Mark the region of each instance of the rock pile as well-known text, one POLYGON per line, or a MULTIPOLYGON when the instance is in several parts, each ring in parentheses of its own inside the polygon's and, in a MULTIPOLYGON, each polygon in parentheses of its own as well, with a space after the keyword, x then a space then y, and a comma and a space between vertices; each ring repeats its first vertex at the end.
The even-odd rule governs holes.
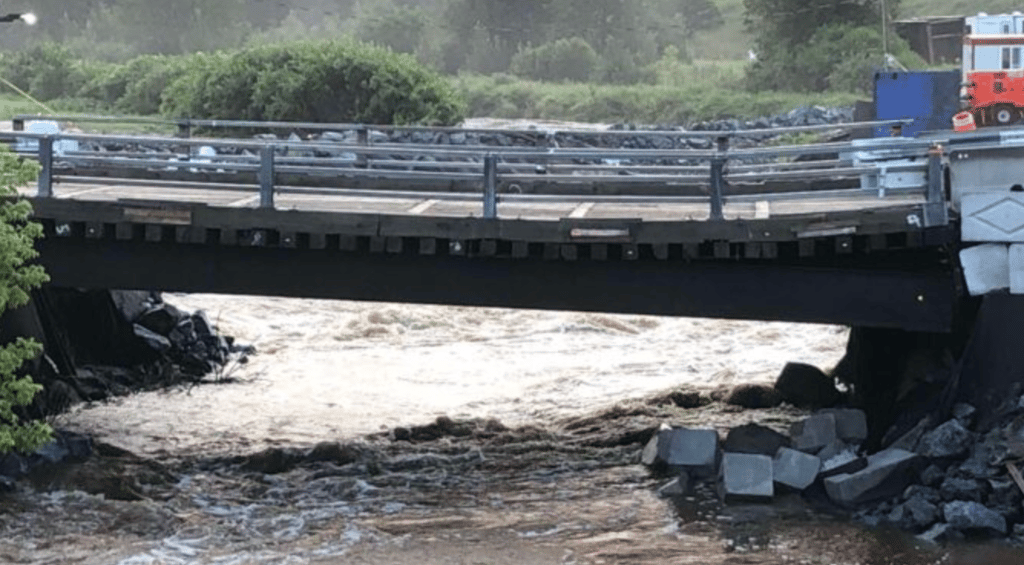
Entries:
MULTIPOLYGON (((736 132, 786 127, 851 123, 854 118, 854 109, 850 107, 831 108, 813 106, 796 108, 788 113, 749 120, 727 119, 699 122, 689 126, 616 124, 603 131, 573 131, 554 128, 537 128, 525 131, 475 130, 403 130, 369 129, 364 134, 354 129, 308 133, 289 132, 284 134, 266 133, 256 134, 254 138, 265 141, 281 141, 293 144, 311 142, 357 145, 362 135, 370 144, 410 144, 444 146, 535 147, 629 149, 710 149, 714 142, 706 136, 688 136, 687 132, 736 132)), ((167 147, 133 143, 82 141, 81 147, 83 151, 171 153, 167 147)), ((747 136, 738 135, 733 138, 733 144, 738 147, 757 145, 779 135, 764 132, 747 136)), ((320 146, 300 153, 304 156, 327 158, 354 158, 353 154, 320 146)), ((212 154, 242 155, 257 156, 253 151, 219 147, 212 154)), ((407 156, 395 155, 396 160, 407 156)))
POLYGON ((186 313, 165 302, 160 294, 141 291, 85 291, 52 288, 42 290, 32 303, 43 331, 33 336, 44 344, 46 362, 41 363, 33 376, 44 388, 45 392, 27 412, 29 416, 40 417, 61 412, 77 402, 96 401, 137 390, 158 388, 182 382, 197 382, 212 374, 220 375, 232 359, 244 363, 252 347, 236 345, 231 337, 220 335, 203 311, 186 313))
MULTIPOLYGON (((723 502, 741 501, 770 502, 780 493, 800 492, 809 500, 825 502, 832 508, 850 512, 855 518, 871 526, 891 526, 910 531, 929 542, 977 537, 1004 536, 1012 543, 1024 545, 1024 479, 1018 471, 1024 461, 1024 395, 1007 402, 992 425, 984 429, 975 428, 976 410, 964 402, 954 406, 951 418, 938 424, 929 416, 904 435, 875 453, 864 452, 869 433, 867 415, 859 409, 823 407, 793 424, 786 435, 755 423, 732 428, 722 442, 716 431, 663 425, 651 438, 642 454, 642 462, 658 473, 673 477, 658 490, 664 496, 692 495, 695 482, 714 483, 723 502)), ((820 385, 824 375, 809 366, 792 364, 784 370, 774 388, 789 401, 817 407, 825 400, 839 400, 838 392, 820 385)))

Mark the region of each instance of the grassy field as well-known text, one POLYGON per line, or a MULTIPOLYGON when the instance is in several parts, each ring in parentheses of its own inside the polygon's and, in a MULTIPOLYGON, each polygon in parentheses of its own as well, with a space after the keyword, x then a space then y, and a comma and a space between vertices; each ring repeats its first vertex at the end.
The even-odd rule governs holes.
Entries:
POLYGON ((512 79, 506 76, 460 76, 455 83, 469 104, 468 115, 502 118, 519 118, 565 120, 587 122, 613 122, 684 125, 699 121, 724 118, 746 119, 786 112, 796 107, 810 105, 841 106, 852 105, 859 96, 848 93, 814 93, 748 92, 738 88, 723 88, 715 82, 716 71, 727 78, 736 66, 727 64, 718 71, 708 70, 717 68, 716 63, 702 63, 705 67, 692 71, 693 82, 673 85, 607 85, 560 83, 543 83, 512 79))
POLYGON ((36 103, 16 94, 9 94, 5 92, 0 94, 0 120, 9 121, 13 116, 21 114, 28 114, 49 113, 48 111, 36 103))

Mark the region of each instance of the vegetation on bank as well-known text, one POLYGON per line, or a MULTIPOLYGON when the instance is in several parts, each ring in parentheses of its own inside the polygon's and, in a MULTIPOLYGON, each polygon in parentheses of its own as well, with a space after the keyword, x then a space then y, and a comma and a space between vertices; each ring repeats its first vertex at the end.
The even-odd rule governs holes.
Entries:
MULTIPOLYGON (((0 76, 64 111, 221 118, 446 124, 466 115, 570 120, 682 123, 725 117, 752 117, 809 104, 848 104, 856 97, 870 97, 873 71, 884 63, 880 22, 883 6, 893 18, 912 0, 828 0, 811 4, 797 0, 375 0, 289 0, 279 3, 256 3, 244 0, 184 0, 179 3, 133 0, 109 7, 101 0, 87 0, 74 6, 39 0, 40 31, 16 51, 0 52, 0 76), (710 61, 705 55, 734 59, 710 61)), ((890 32, 889 51, 903 64, 914 68, 924 63, 890 32)))
MULTIPOLYGON (((26 376, 17 376, 26 363, 42 353, 42 346, 30 339, 18 338, 13 342, 0 346, 0 455, 14 450, 28 452, 50 440, 52 430, 46 423, 38 421, 24 421, 17 413, 17 408, 29 405, 42 387, 26 376)), ((28 220, 31 210, 27 201, 6 199, 0 202, 0 314, 29 303, 31 290, 40 286, 49 279, 41 267, 28 263, 37 256, 33 242, 43 234, 41 226, 28 220)), ((0 195, 9 197, 17 194, 16 187, 25 185, 35 179, 38 172, 38 164, 22 160, 4 148, 0 153, 0 195)))
POLYGON ((503 118, 522 118, 564 120, 603 123, 686 124, 714 119, 731 118, 744 119, 779 114, 803 105, 851 106, 860 96, 854 93, 829 93, 807 94, 788 92, 751 92, 740 89, 724 88, 708 81, 696 82, 685 85, 601 85, 570 83, 546 83, 516 80, 501 76, 462 76, 457 79, 457 87, 467 100, 470 115, 503 118))

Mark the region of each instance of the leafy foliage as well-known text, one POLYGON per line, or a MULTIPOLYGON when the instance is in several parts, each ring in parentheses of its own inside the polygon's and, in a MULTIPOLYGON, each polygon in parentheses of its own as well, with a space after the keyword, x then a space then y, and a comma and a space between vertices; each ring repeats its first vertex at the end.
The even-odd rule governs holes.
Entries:
MULTIPOLYGON (((748 77, 750 86, 757 90, 821 91, 825 90, 867 93, 871 91, 873 73, 883 62, 881 35, 879 30, 873 28, 845 26, 828 26, 816 32, 804 45, 792 46, 776 46, 759 55, 758 61, 749 68, 748 77)), ((890 42, 890 50, 903 63, 913 67, 924 67, 924 61, 912 51, 903 40, 890 42)))
POLYGON ((223 119, 377 123, 382 124, 451 124, 463 119, 463 105, 453 89, 443 78, 418 64, 411 56, 396 54, 387 49, 349 41, 309 42, 252 48, 232 53, 192 56, 185 73, 169 87, 164 96, 162 111, 170 115, 223 119))
MULTIPOLYGON (((26 305, 30 299, 29 291, 49 280, 40 266, 27 264, 37 255, 33 242, 42 235, 41 226, 28 221, 31 209, 27 201, 6 199, 0 205, 0 312, 26 305)), ((0 348, 0 454, 13 450, 30 451, 49 440, 52 430, 43 421, 23 422, 16 413, 15 408, 29 404, 41 388, 29 378, 15 375, 25 362, 38 356, 42 349, 40 345, 30 340, 20 338, 0 348)), ((16 187, 26 184, 36 177, 38 166, 31 162, 22 161, 6 149, 0 152, 0 194, 11 196, 16 194, 16 187)))
POLYGON ((88 80, 88 74, 81 64, 66 47, 53 43, 42 43, 25 50, 5 56, 0 64, 4 77, 22 89, 33 93, 36 97, 47 100, 76 91, 88 80))
MULTIPOLYGON (((798 0, 744 0, 747 30, 754 35, 757 59, 748 71, 748 86, 755 90, 823 91, 827 90, 870 91, 873 71, 884 64, 880 28, 883 4, 889 12, 886 17, 891 19, 898 8, 899 0, 824 0, 813 2, 798 0)), ((911 51, 904 40, 889 36, 889 51, 904 63, 913 66, 923 65, 923 61, 911 51)))
POLYGON ((582 38, 573 37, 522 50, 513 58, 510 68, 511 72, 519 76, 536 80, 584 82, 591 78, 599 62, 599 58, 595 50, 582 38))

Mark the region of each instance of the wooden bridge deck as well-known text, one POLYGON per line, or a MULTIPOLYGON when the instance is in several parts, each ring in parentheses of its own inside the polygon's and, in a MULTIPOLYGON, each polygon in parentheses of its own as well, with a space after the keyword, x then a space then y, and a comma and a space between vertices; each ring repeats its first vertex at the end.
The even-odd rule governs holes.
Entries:
MULTIPOLYGON (((570 201, 552 201, 542 196, 516 195, 498 197, 498 215, 503 218, 547 221, 565 219, 627 219, 645 221, 707 221, 710 217, 710 203, 669 197, 653 198, 648 203, 611 201, 579 196, 570 201)), ((367 196, 363 190, 352 196, 343 189, 308 191, 298 188, 291 190, 279 188, 274 205, 279 210, 296 211, 399 215, 448 218, 480 218, 484 214, 478 199, 457 200, 446 194, 399 197, 384 195, 377 197, 367 196)), ((145 201, 152 203, 193 204, 222 208, 255 209, 260 207, 259 188, 170 188, 157 183, 147 184, 143 181, 113 184, 87 184, 71 181, 54 182, 52 198, 79 201, 117 203, 145 201)), ((723 209, 725 220, 768 220, 774 218, 890 209, 925 204, 924 194, 895 194, 881 198, 875 193, 865 191, 857 194, 824 197, 812 194, 796 195, 787 199, 747 199, 737 202, 726 197, 723 209)), ((35 197, 36 187, 23 187, 20 192, 27 197, 35 197)))

